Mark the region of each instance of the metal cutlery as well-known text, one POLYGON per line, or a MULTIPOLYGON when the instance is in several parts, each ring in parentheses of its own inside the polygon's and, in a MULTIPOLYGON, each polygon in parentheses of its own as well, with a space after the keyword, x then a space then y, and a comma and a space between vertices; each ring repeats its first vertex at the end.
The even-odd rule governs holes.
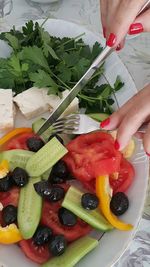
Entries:
MULTIPOLYGON (((40 135, 50 127, 50 125, 53 125, 56 121, 69 105, 81 90, 84 87, 95 72, 103 63, 108 56, 114 51, 111 47, 106 46, 100 55, 96 58, 92 64, 86 72, 73 88, 70 91, 67 97, 61 101, 61 102, 58 106, 51 114, 44 124, 42 125, 37 134, 40 135)), ((150 3, 150 0, 148 0, 143 6, 138 14, 139 15, 146 9, 147 9, 150 3)))
MULTIPOLYGON (((84 114, 72 114, 67 116, 66 116, 57 120, 56 122, 52 124, 52 130, 53 134, 61 134, 59 133, 70 134, 79 135, 88 133, 93 131, 100 130, 104 130, 100 128, 100 123, 96 121, 88 116, 84 114)), ((138 132, 145 132, 145 126, 143 126, 139 128, 138 132)))

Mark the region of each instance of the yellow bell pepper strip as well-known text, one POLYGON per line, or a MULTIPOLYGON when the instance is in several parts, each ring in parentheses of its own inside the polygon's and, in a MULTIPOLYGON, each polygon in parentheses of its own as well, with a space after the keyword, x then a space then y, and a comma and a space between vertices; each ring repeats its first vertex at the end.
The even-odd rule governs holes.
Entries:
POLYGON ((110 201, 111 199, 109 193, 110 186, 109 185, 109 176, 98 176, 96 179, 96 194, 99 199, 100 203, 99 206, 101 211, 105 217, 109 222, 110 223, 116 228, 120 230, 127 231, 132 229, 134 227, 130 224, 128 224, 120 220, 111 212, 110 207, 110 201))
POLYGON ((0 139, 0 146, 4 144, 17 135, 24 133, 31 133, 32 131, 32 129, 30 128, 17 128, 13 130, 5 135, 1 138, 0 139))
POLYGON ((21 235, 19 230, 15 224, 10 224, 9 226, 3 227, 0 226, 0 243, 3 244, 11 244, 16 243, 23 239, 21 235))
POLYGON ((2 178, 6 176, 9 172, 9 164, 7 160, 2 160, 2 162, 0 164, 0 178, 2 178))

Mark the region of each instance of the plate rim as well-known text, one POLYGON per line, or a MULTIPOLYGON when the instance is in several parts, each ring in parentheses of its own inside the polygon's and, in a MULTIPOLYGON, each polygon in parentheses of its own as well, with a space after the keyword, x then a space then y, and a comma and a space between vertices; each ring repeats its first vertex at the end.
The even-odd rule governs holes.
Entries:
MULTIPOLYGON (((140 214, 139 219, 136 225, 136 227, 134 227, 134 230, 130 236, 130 240, 127 242, 129 243, 124 246, 126 247, 122 249, 122 252, 120 252, 120 256, 118 256, 116 260, 115 258, 114 261, 105 267, 110 267, 117 263, 120 259, 124 253, 130 245, 137 231, 138 226, 141 220, 145 201, 147 196, 148 190, 148 175, 147 177, 147 181, 146 192, 143 199, 143 204, 140 210, 140 214)), ((102 35, 97 32, 93 32, 84 25, 78 24, 74 22, 69 21, 62 19, 49 18, 46 22, 53 20, 54 21, 66 22, 79 27, 82 29, 86 29, 86 33, 89 33, 87 32, 94 34, 97 39, 103 39, 102 35)), ((118 58, 118 59, 123 66, 124 64, 124 67, 128 73, 128 76, 129 74, 131 80, 134 85, 134 90, 136 94, 139 91, 136 88, 134 80, 129 71, 127 67, 122 61, 119 55, 115 52, 115 53, 118 58)), ((37 20, 33 20, 33 22, 37 22, 41 23, 45 20, 43 19, 39 19, 37 20)), ((149 169, 149 164, 148 159, 145 164, 146 167, 147 165, 147 172, 149 169)), ((20 25, 16 25, 16 28, 19 28, 23 26, 24 24, 20 25)))

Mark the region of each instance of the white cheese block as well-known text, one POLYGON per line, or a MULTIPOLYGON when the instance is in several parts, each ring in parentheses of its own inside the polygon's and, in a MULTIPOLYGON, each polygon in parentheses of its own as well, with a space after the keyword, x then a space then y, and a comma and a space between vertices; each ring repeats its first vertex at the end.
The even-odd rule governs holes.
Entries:
POLYGON ((30 119, 38 116, 45 112, 46 112, 52 109, 51 108, 50 105, 46 102, 43 96, 43 92, 46 91, 46 92, 48 91, 44 88, 38 89, 40 88, 33 87, 19 94, 15 97, 14 96, 14 101, 17 105, 19 108, 21 112, 26 118, 26 119, 30 119))
MULTIPOLYGON (((52 95, 48 95, 46 90, 44 90, 43 93, 43 97, 46 103, 47 103, 54 111, 57 107, 65 97, 69 94, 69 90, 66 90, 62 92, 62 98, 61 98, 58 96, 52 95)), ((67 114, 78 112, 79 108, 79 102, 77 96, 72 102, 66 109, 62 115, 64 116, 65 115, 69 115, 67 114)))
POLYGON ((13 98, 13 94, 11 89, 0 89, 0 130, 2 131, 9 130, 14 127, 14 111, 13 98))

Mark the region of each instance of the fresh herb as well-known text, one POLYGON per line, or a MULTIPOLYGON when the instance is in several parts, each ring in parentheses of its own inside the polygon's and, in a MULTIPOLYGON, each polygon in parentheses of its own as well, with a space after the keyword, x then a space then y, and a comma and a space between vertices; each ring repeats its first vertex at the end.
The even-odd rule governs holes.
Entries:
MULTIPOLYGON (((12 49, 10 56, 6 59, 0 58, 0 87, 5 89, 10 88, 17 94, 33 86, 40 88, 46 87, 49 89, 47 94, 61 95, 61 92, 67 89, 70 90, 87 70, 93 61, 103 49, 101 45, 97 42, 93 45, 92 49, 84 43, 82 37, 83 33, 75 38, 70 38, 66 37, 62 38, 54 37, 44 30, 43 25, 40 26, 37 22, 30 21, 20 30, 16 30, 14 26, 9 32, 4 32, 0 34, 0 39, 5 40, 12 49)), ((83 89, 78 96, 80 103, 80 107, 84 107, 86 112, 103 112, 112 113, 112 108, 113 100, 111 96, 115 91, 119 90, 123 85, 119 78, 115 81, 114 88, 107 84, 104 84, 100 86, 96 84, 104 71, 104 66, 101 66, 94 74, 87 85, 83 89)))

